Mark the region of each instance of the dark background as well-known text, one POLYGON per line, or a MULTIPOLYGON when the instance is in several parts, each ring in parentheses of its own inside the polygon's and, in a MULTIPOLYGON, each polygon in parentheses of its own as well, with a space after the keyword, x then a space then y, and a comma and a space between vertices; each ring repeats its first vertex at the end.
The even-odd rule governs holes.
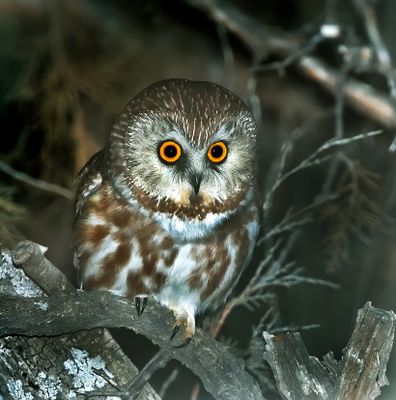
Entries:
MULTIPOLYGON (((1 0, 0 5, 0 160, 30 176, 73 189, 73 178, 93 153, 103 146, 117 115, 130 98, 153 81, 174 77, 214 81, 236 92, 252 107, 257 95, 259 102, 259 184, 261 194, 267 190, 267 177, 284 143, 297 135, 285 169, 291 168, 309 155, 322 143, 335 135, 335 97, 300 72, 293 63, 284 69, 275 68, 254 74, 252 66, 282 60, 285 55, 269 51, 258 60, 238 37, 217 24, 204 12, 187 1, 71 0, 1 0), (254 97, 249 89, 252 82, 257 84, 254 97)), ((314 209, 311 215, 315 221, 302 228, 288 255, 289 259, 306 268, 305 275, 332 281, 341 285, 339 290, 305 284, 287 288, 277 288, 277 326, 320 324, 319 328, 302 331, 309 353, 320 357, 332 349, 338 359, 352 332, 357 311, 369 300, 377 307, 396 310, 396 236, 392 219, 396 214, 396 181, 395 154, 388 151, 395 131, 379 124, 369 115, 357 112, 346 101, 343 109, 344 135, 348 136, 384 128, 382 135, 349 145, 344 152, 353 163, 359 183, 354 193, 348 185, 354 178, 344 163, 340 163, 331 186, 332 192, 341 194, 338 200, 314 209), (365 222, 365 206, 359 208, 359 198, 368 198, 368 210, 378 207, 370 223, 365 222)), ((217 1, 219 9, 231 5, 276 33, 298 38, 301 51, 326 20, 335 23, 341 28, 341 36, 326 40, 312 50, 313 55, 339 72, 344 68, 339 46, 356 47, 369 46, 364 24, 352 1, 276 0, 217 1)), ((71 262, 70 247, 73 206, 72 201, 33 188, 0 172, 0 239, 11 248, 19 238, 27 238, 49 247, 47 256, 75 282, 75 275, 71 262)), ((286 181, 276 193, 274 205, 263 229, 264 233, 277 223, 292 206, 295 211, 308 205, 320 194, 329 170, 329 163, 305 170, 286 181)), ((266 310, 266 305, 252 313, 241 306, 235 310, 220 334, 232 339, 241 351, 248 347, 253 328, 266 310)), ((384 41, 392 57, 396 58, 396 1, 385 0, 370 2, 375 10, 384 41)), ((180 370, 178 378, 169 389, 168 399, 188 399, 196 379, 175 362, 155 376, 153 384, 157 389, 175 366, 180 370)), ((140 368, 156 350, 144 339, 125 332, 115 332, 125 350, 140 368)), ((370 84, 387 97, 386 78, 373 63, 373 67, 365 69, 355 65, 348 75, 370 84)), ((395 399, 396 359, 391 357, 387 373, 392 386, 383 390, 382 399, 395 399)), ((265 255, 268 245, 257 249, 250 272, 265 255)), ((240 284, 239 289, 248 281, 249 271, 240 284)), ((200 399, 211 397, 202 392, 200 399)))

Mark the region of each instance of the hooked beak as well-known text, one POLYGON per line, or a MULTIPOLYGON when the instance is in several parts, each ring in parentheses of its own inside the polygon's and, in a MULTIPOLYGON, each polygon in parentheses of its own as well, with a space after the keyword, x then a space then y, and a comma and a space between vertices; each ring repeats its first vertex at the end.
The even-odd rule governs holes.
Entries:
POLYGON ((202 174, 200 173, 193 173, 190 178, 190 183, 194 189, 195 195, 198 195, 199 190, 201 185, 202 179, 202 174))

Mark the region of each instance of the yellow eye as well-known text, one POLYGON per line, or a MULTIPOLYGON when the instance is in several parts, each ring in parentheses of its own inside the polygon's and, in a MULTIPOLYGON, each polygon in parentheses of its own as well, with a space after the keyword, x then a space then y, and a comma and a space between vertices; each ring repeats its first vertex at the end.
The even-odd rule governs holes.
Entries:
POLYGON ((173 163, 177 161, 181 156, 182 153, 181 146, 177 143, 173 141, 169 140, 165 141, 160 145, 159 150, 159 155, 162 160, 163 161, 167 163, 173 163))
POLYGON ((227 145, 223 142, 219 141, 211 145, 208 150, 207 155, 208 159, 212 162, 217 164, 220 163, 225 160, 226 156, 227 156, 228 150, 227 145))

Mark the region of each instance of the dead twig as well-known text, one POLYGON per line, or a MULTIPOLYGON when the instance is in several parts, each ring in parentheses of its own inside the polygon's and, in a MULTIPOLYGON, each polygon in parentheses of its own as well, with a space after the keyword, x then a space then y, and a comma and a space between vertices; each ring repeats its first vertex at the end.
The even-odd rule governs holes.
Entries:
POLYGON ((127 391, 129 395, 131 400, 135 400, 140 393, 143 387, 149 380, 156 371, 164 367, 173 357, 173 350, 172 346, 167 348, 164 348, 158 351, 151 359, 141 370, 133 380, 130 385, 128 385, 127 391))
POLYGON ((269 293, 269 289, 273 287, 289 287, 304 283, 321 285, 326 286, 332 289, 338 289, 338 285, 328 281, 307 277, 302 275, 303 269, 296 267, 295 262, 287 262, 287 257, 295 241, 297 235, 292 235, 285 244, 280 239, 272 246, 267 255, 256 267, 255 272, 243 291, 238 295, 230 299, 226 304, 220 316, 216 322, 212 327, 211 332, 212 337, 217 337, 226 320, 235 307, 240 306, 244 306, 250 310, 254 310, 264 303, 271 303, 273 299, 273 295, 269 293), (280 247, 281 251, 278 254, 280 247))
POLYGON ((179 369, 177 368, 173 369, 173 370, 168 377, 163 383, 159 392, 159 396, 162 398, 165 397, 167 391, 170 386, 177 378, 179 374, 179 369))
POLYGON ((291 176, 300 171, 307 168, 318 165, 329 160, 331 156, 324 156, 320 158, 318 157, 324 152, 330 149, 339 147, 344 146, 359 140, 378 135, 382 133, 382 131, 379 130, 370 132, 353 136, 352 137, 337 139, 331 139, 322 144, 318 149, 292 169, 285 173, 280 177, 276 181, 266 195, 266 197, 263 205, 264 215, 265 218, 268 214, 272 204, 274 194, 283 182, 291 176))
POLYGON ((95 391, 89 392, 86 396, 89 398, 94 398, 100 396, 111 396, 120 397, 126 400, 135 400, 140 394, 144 386, 156 371, 164 367, 173 357, 173 348, 171 347, 160 349, 139 372, 132 380, 132 381, 119 390, 107 391, 95 391))

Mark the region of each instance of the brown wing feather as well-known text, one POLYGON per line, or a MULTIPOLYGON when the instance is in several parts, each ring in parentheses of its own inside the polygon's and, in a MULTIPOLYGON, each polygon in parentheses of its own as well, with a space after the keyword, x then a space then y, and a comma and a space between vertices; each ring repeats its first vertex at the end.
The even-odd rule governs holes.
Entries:
POLYGON ((75 219, 79 216, 86 200, 89 196, 96 192, 101 185, 103 181, 102 170, 102 166, 104 158, 104 153, 103 149, 102 149, 91 157, 90 159, 84 166, 80 171, 76 179, 77 192, 76 196, 75 207, 75 219))

